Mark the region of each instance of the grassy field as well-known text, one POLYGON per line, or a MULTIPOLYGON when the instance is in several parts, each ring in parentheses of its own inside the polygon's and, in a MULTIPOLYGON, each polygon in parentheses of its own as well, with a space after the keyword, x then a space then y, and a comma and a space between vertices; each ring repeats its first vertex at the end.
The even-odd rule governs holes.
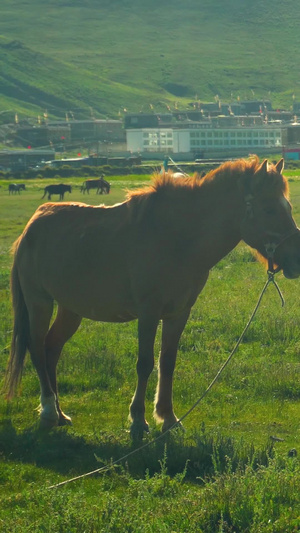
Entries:
MULTIPOLYGON (((4 532, 171 532, 283 532, 295 532, 300 530, 300 477, 299 452, 300 381, 299 280, 288 281, 279 273, 276 278, 287 302, 282 309, 276 291, 270 286, 255 319, 235 357, 209 395, 184 422, 186 433, 176 432, 130 457, 104 474, 89 476, 56 489, 48 489, 52 485, 107 465, 135 449, 129 435, 128 409, 135 385, 135 363, 137 348, 137 324, 104 324, 84 320, 78 332, 65 347, 58 373, 62 407, 73 419, 73 427, 53 429, 49 434, 38 429, 39 384, 28 357, 19 394, 10 404, 0 397, 0 530, 4 532)), ((212 270, 210 279, 195 305, 181 340, 174 387, 174 402, 177 415, 182 416, 204 391, 232 349, 253 310, 266 279, 263 267, 256 262, 248 248, 241 244, 212 270)), ((41 201, 46 180, 27 180, 27 190, 19 196, 9 196, 6 182, 0 182, 0 372, 3 377, 8 355, 12 326, 9 286, 10 246, 41 201)), ((148 177, 111 177, 111 195, 101 197, 100 201, 111 204, 123 200, 126 189, 148 182, 148 177)), ((160 434, 151 417, 157 374, 156 368, 149 382, 146 405, 151 431, 145 443, 160 434)), ((292 203, 296 220, 300 225, 300 181, 296 171, 289 171, 292 203)), ((75 201, 88 199, 80 193, 81 178, 67 180, 73 185, 72 194, 65 199, 75 201)), ((99 204, 99 196, 92 192, 88 198, 89 203, 99 204)), ((156 355, 160 347, 157 336, 156 355)))
POLYGON ((84 1, 2 0, 0 27, 0 77, 1 83, 0 118, 6 121, 17 112, 20 120, 24 115, 41 116, 47 110, 50 117, 65 118, 65 112, 73 111, 76 119, 90 116, 103 117, 116 117, 126 109, 130 112, 149 111, 150 105, 160 112, 177 107, 184 109, 194 101, 212 101, 217 94, 222 101, 257 98, 270 98, 275 106, 289 108, 293 103, 293 93, 298 101, 300 94, 298 77, 299 57, 295 52, 299 47, 299 5, 291 0, 257 0, 245 2, 234 0, 225 3, 218 0, 189 0, 185 2, 125 0, 104 1, 90 0, 84 1))

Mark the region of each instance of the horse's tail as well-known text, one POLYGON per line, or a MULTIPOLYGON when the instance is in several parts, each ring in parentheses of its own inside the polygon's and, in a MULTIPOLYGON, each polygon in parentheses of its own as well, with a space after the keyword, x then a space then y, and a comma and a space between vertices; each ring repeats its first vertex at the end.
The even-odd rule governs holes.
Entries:
POLYGON ((43 194, 42 199, 44 198, 47 193, 47 187, 45 187, 44 192, 44 196, 43 194))
POLYGON ((29 329, 29 316, 19 279, 16 263, 16 255, 11 273, 11 288, 14 318, 13 330, 10 355, 6 372, 4 387, 5 392, 8 399, 12 398, 17 387, 21 379, 26 352, 29 346, 29 338, 30 334, 29 329))

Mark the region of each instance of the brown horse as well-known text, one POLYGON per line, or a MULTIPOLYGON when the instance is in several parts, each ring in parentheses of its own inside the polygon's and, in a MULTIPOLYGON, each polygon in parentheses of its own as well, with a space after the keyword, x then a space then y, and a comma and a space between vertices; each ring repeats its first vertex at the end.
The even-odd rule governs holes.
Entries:
POLYGON ((148 430, 144 402, 147 382, 154 365, 153 347, 159 321, 162 320, 162 342, 159 367, 159 379, 155 403, 155 416, 163 422, 163 431, 175 424, 177 420, 172 406, 172 384, 178 343, 191 309, 208 278, 210 269, 243 239, 271 264, 282 270, 286 278, 297 278, 300 273, 300 233, 291 215, 291 206, 288 200, 288 184, 282 174, 283 160, 269 167, 266 160, 260 165, 257 158, 227 162, 209 173, 201 180, 190 178, 174 179, 168 175, 155 177, 151 186, 128 194, 127 200, 112 207, 94 207, 81 203, 48 203, 40 206, 15 244, 11 283, 14 313, 14 328, 6 384, 8 397, 12 396, 20 378, 25 355, 28 349, 40 380, 41 392, 41 423, 48 426, 69 424, 71 419, 62 412, 59 404, 56 377, 56 366, 65 342, 75 333, 83 317, 98 321, 123 322, 138 319, 139 346, 137 366, 138 382, 130 407, 132 435, 139 435, 148 430), (58 303, 56 318, 49 330, 54 300, 58 303))

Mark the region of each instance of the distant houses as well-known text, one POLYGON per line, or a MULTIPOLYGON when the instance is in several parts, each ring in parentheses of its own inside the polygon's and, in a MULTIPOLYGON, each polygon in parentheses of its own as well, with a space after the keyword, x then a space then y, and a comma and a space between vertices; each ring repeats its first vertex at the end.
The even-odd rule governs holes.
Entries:
POLYGON ((45 150, 28 149, 26 150, 4 150, 0 151, 0 170, 6 171, 17 172, 26 170, 29 168, 33 168, 40 164, 42 166, 46 163, 44 162, 55 158, 55 154, 54 150, 49 149, 45 150))
MULTIPOLYGON (((196 103, 186 110, 175 110, 164 113, 126 113, 124 120, 102 119, 54 121, 47 120, 42 123, 33 125, 28 122, 14 125, 9 143, 24 146, 25 150, 19 151, 4 150, 0 154, 0 167, 18 170, 38 165, 42 161, 54 161, 56 152, 62 154, 77 146, 89 153, 93 165, 110 164, 114 158, 117 164, 124 160, 127 165, 129 157, 137 156, 144 159, 162 159, 166 154, 178 160, 245 157, 252 153, 261 154, 283 153, 288 159, 300 159, 300 122, 298 123, 297 112, 300 116, 300 104, 295 103, 292 111, 273 109, 270 101, 257 99, 230 103, 218 101, 207 103, 196 103)), ((76 160, 69 162, 70 166, 89 164, 87 160, 76 160)))
POLYGON ((212 121, 183 121, 178 124, 161 124, 155 128, 147 127, 132 127, 126 129, 127 143, 127 149, 133 152, 139 152, 144 156, 157 153, 176 154, 184 158, 203 158, 227 156, 233 157, 253 153, 276 153, 281 152, 283 144, 283 129, 281 123, 269 123, 265 124, 260 121, 247 121, 242 119, 232 124, 228 124, 221 119, 216 122, 212 121))
POLYGON ((285 146, 292 142, 296 144, 300 142, 300 131, 295 126, 293 113, 280 110, 273 110, 270 101, 255 100, 231 104, 223 104, 219 102, 207 104, 200 104, 196 110, 164 114, 130 114, 125 117, 125 124, 127 147, 131 152, 139 152, 144 157, 150 156, 154 157, 159 154, 172 154, 181 159, 200 159, 220 157, 233 157, 246 156, 250 153, 268 154, 281 152, 285 146))
POLYGON ((85 142, 88 143, 95 142, 104 142, 125 143, 125 134, 122 120, 104 119, 94 119, 92 120, 48 121, 42 124, 30 125, 32 124, 20 124, 15 128, 14 139, 16 143, 25 147, 29 145, 35 148, 52 145, 62 148, 67 145, 85 142))

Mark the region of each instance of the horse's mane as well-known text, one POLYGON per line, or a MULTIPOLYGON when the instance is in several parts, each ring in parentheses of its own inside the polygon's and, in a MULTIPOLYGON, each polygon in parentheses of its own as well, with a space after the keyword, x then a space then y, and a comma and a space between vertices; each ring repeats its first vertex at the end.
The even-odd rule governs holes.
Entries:
POLYGON ((259 180, 257 184, 254 175, 260 165, 259 159, 256 155, 247 159, 241 159, 234 161, 227 161, 217 168, 210 171, 201 179, 196 175, 192 177, 186 177, 174 179, 172 173, 156 174, 152 175, 152 183, 148 186, 128 192, 127 196, 127 200, 133 200, 138 201, 154 194, 167 193, 173 196, 180 192, 182 200, 184 191, 188 194, 192 191, 199 191, 204 193, 208 188, 212 189, 217 187, 221 193, 224 186, 227 190, 232 184, 236 185, 237 180, 241 181, 244 188, 249 186, 264 193, 266 188, 273 192, 281 192, 288 196, 288 184, 286 179, 276 171, 274 164, 269 165, 268 172, 263 180, 259 180))
POLYGON ((150 224, 154 206, 162 199, 164 207, 169 206, 168 210, 170 214, 175 210, 180 218, 180 212, 190 206, 190 210, 197 203, 197 209, 203 210, 207 205, 211 196, 223 198, 224 195, 234 191, 238 187, 243 198, 248 194, 278 195, 283 194, 288 198, 288 184, 286 179, 278 172, 273 164, 268 166, 268 171, 262 174, 256 173, 260 166, 260 162, 258 156, 253 156, 248 159, 241 159, 234 161, 228 161, 209 172, 201 179, 196 175, 192 177, 185 177, 174 179, 171 172, 160 174, 153 174, 151 185, 127 192, 127 203, 131 217, 140 223, 143 220, 150 224))

